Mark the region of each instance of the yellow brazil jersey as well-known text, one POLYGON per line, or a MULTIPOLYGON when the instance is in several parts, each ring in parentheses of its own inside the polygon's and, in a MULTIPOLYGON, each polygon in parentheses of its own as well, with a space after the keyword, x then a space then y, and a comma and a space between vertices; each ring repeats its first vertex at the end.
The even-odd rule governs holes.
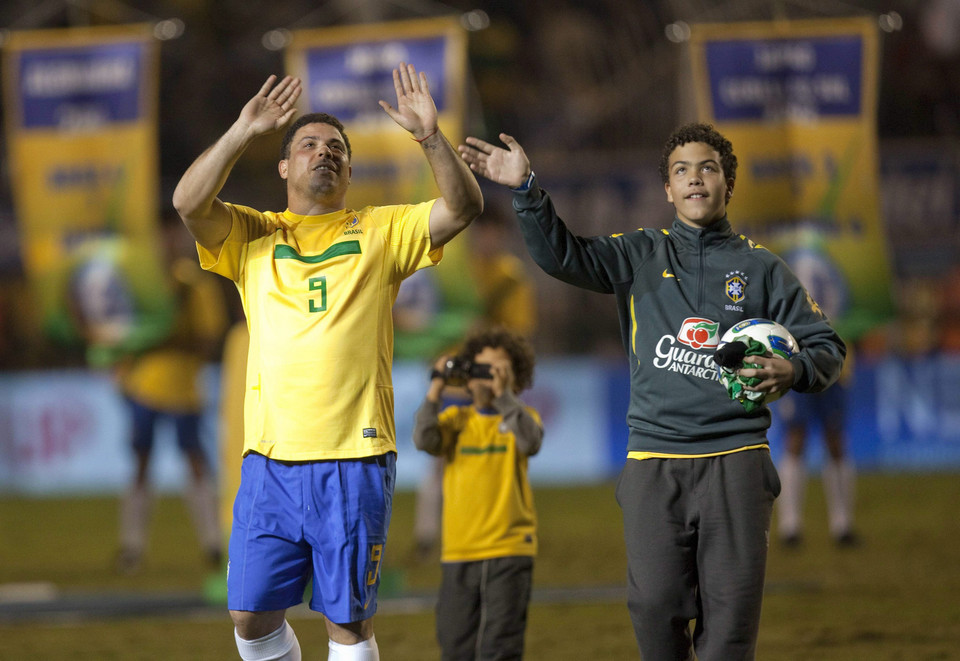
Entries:
MULTIPOLYGON (((528 458, 517 451, 515 435, 504 427, 502 416, 494 411, 484 412, 470 406, 450 406, 440 413, 438 420, 443 440, 444 469, 441 556, 442 562, 462 562, 517 555, 533 556, 537 553, 536 517, 532 492, 528 479, 528 458)), ((539 416, 532 408, 524 408, 540 424, 539 416)))
POLYGON ((432 249, 428 228, 432 201, 416 205, 367 207, 359 211, 345 210, 314 216, 268 212, 228 204, 233 224, 218 256, 198 245, 201 266, 236 281, 247 319, 250 334, 244 412, 244 454, 254 451, 275 459, 293 461, 353 458, 377 455, 396 450, 391 372, 393 346, 392 307, 401 281, 420 268, 438 263, 443 249, 432 249))
POLYGON ((201 370, 206 361, 211 358, 210 347, 218 344, 228 324, 226 306, 220 286, 215 277, 201 271, 195 261, 182 258, 174 262, 171 269, 178 305, 171 333, 162 345, 123 359, 117 366, 117 378, 124 395, 144 406, 167 413, 201 413, 204 405, 203 393, 199 383, 201 370))
POLYGON ((504 327, 525 336, 532 336, 536 326, 536 304, 533 283, 525 272, 522 261, 513 255, 504 253, 484 259, 474 259, 471 264, 471 272, 483 303, 485 319, 487 323, 504 327))

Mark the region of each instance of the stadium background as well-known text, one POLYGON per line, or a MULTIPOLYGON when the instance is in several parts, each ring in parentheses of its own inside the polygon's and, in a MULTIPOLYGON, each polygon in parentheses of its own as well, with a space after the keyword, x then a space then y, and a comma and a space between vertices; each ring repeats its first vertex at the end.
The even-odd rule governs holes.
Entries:
MULTIPOLYGON (((881 33, 877 117, 881 209, 889 251, 896 316, 866 336, 860 346, 851 403, 850 441, 858 466, 869 475, 865 494, 884 498, 884 479, 907 480, 922 474, 944 486, 934 496, 955 503, 960 492, 951 479, 960 468, 960 68, 960 5, 949 0, 834 3, 672 0, 642 2, 539 0, 524 2, 316 2, 56 1, 13 0, 0 7, 0 29, 38 29, 180 18, 184 34, 161 44, 159 74, 159 216, 170 219, 169 197, 181 173, 200 150, 227 126, 261 80, 284 69, 283 52, 264 46, 269 30, 357 24, 483 10, 490 24, 470 32, 465 133, 489 137, 502 130, 519 137, 568 218, 584 233, 609 233, 640 225, 666 225, 671 218, 655 170, 660 143, 677 123, 696 117, 683 45, 671 39, 679 20, 687 23, 898 15, 901 29, 881 33)), ((45 503, 108 504, 125 483, 129 469, 123 412, 107 374, 87 370, 83 351, 58 345, 39 334, 24 276, 5 143, 0 176, 0 506, 4 513, 0 533, 9 540, 18 520, 9 509, 32 511, 37 496, 45 503)), ((548 497, 556 489, 607 486, 621 464, 626 385, 614 308, 607 298, 552 282, 530 263, 516 234, 508 248, 526 263, 538 290, 538 330, 534 339, 540 363, 532 399, 545 413, 554 446, 531 464, 531 476, 548 497)), ((282 205, 282 190, 272 177, 276 148, 264 143, 242 158, 222 195, 262 209, 282 205)), ((415 362, 398 364, 396 376, 401 487, 416 485, 424 465, 406 439, 405 421, 423 390, 424 369, 415 362)), ((178 490, 184 470, 171 443, 160 443, 156 474, 163 489, 178 490)), ((18 555, 0 582, 9 584, 43 577, 18 555)), ((825 570, 810 559, 773 577, 802 581, 825 570)), ((956 544, 957 523, 919 516, 956 544)), ((216 402, 210 401, 206 441, 213 450, 216 402)), ((488 204, 506 205, 504 192, 485 187, 488 204)), ((942 585, 957 585, 956 567, 945 566, 942 585)), ((960 643, 956 624, 943 630, 943 640, 960 643)), ((215 393, 219 370, 212 364, 205 374, 215 393)), ((927 513, 949 512, 948 503, 928 503, 927 513)), ((818 444, 812 443, 810 462, 820 462, 818 444)), ((101 544, 106 558, 112 548, 112 536, 101 544)), ((24 552, 8 541, 4 553, 24 552)), ((607 574, 594 572, 595 580, 606 585, 607 574)), ((616 549, 619 531, 607 531, 616 549)), ((778 453, 776 426, 770 436, 778 453)), ((119 586, 104 578, 104 590, 119 586)), ((825 574, 843 573, 833 564, 825 574)))
MULTIPOLYGON (((462 14, 485 28, 469 31, 464 133, 490 137, 500 130, 519 136, 565 213, 583 234, 613 233, 635 226, 665 226, 671 219, 654 166, 660 141, 677 123, 696 117, 685 45, 669 38, 680 21, 699 23, 856 16, 882 19, 898 11, 902 28, 880 34, 877 118, 881 214, 893 280, 890 295, 898 315, 862 338, 852 399, 851 445, 862 468, 943 470, 960 468, 959 396, 960 306, 960 155, 956 136, 960 130, 960 39, 956 3, 780 3, 602 2, 587 11, 578 4, 520 3, 285 3, 282 7, 240 2, 106 2, 9 3, 1 23, 18 30, 177 18, 183 21, 181 37, 160 42, 158 214, 164 223, 176 222, 169 202, 176 180, 198 151, 228 125, 256 82, 284 68, 282 51, 266 47, 275 28, 299 29, 415 18, 483 8, 485 15, 462 14)), ((36 492, 86 485, 109 490, 121 483, 125 467, 123 414, 100 373, 71 373, 67 379, 48 370, 86 367, 83 347, 55 344, 38 329, 37 306, 26 289, 7 158, 0 165, 0 393, 0 414, 8 450, 0 464, 0 490, 36 492)), ((564 286, 532 266, 514 229, 503 245, 526 263, 537 292, 538 320, 534 343, 543 367, 533 396, 557 416, 558 446, 579 448, 534 463, 534 478, 543 481, 593 481, 615 474, 622 454, 623 370, 614 308, 604 296, 564 286), (600 385, 595 398, 562 389, 566 370, 576 369, 600 385)), ((228 181, 222 196, 262 208, 282 206, 282 190, 273 176, 275 145, 266 139, 247 152, 228 181)), ((405 392, 420 393, 420 365, 398 361, 398 402, 401 441, 408 437, 405 392)), ((410 450, 401 462, 401 484, 415 484, 424 460, 410 450)), ((172 450, 158 462, 161 483, 176 486, 180 464, 172 450)), ((503 209, 510 202, 502 191, 484 185, 488 206, 503 209)), ((218 278, 238 320, 237 296, 218 278)))

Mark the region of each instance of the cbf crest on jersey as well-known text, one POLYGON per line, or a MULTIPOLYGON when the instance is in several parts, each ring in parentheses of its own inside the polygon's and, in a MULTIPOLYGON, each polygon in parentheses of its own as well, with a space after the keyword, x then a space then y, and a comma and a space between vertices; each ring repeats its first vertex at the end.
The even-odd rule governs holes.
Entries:
POLYGON ((725 279, 725 295, 734 303, 740 303, 746 298, 747 278, 741 271, 737 270, 726 274, 725 279))
POLYGON ((357 216, 353 216, 352 218, 347 220, 345 224, 345 228, 343 232, 344 235, 353 234, 362 234, 363 232, 359 226, 358 228, 359 220, 357 216))

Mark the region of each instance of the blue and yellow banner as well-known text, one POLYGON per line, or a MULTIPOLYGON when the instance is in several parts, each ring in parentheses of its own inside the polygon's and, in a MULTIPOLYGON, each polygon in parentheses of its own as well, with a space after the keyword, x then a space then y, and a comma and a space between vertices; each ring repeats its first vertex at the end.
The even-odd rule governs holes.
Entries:
MULTIPOLYGON (((420 149, 377 103, 382 99, 396 107, 396 93, 391 72, 402 62, 413 64, 419 72, 424 72, 438 110, 440 129, 455 146, 462 139, 465 110, 465 82, 467 78, 467 36, 456 18, 436 18, 294 31, 286 55, 286 72, 302 78, 304 91, 299 104, 304 112, 326 112, 343 121, 352 146, 352 179, 346 202, 355 208, 371 205, 421 202, 439 196, 430 167, 420 149)), ((396 336, 397 355, 431 356, 460 340, 482 307, 467 265, 467 242, 461 237, 444 246, 444 259, 438 268, 419 273, 404 287, 419 285, 436 290, 438 304, 428 328, 407 334, 399 324, 396 336)))
POLYGON ((788 262, 847 339, 853 340, 893 314, 887 245, 880 214, 876 117, 879 37, 872 19, 850 19, 697 25, 692 27, 690 44, 699 118, 712 123, 732 142, 740 164, 730 212, 735 228, 778 253, 788 262))
POLYGON ((413 149, 409 134, 397 125, 377 104, 380 99, 397 105, 392 73, 401 61, 413 64, 419 71, 425 73, 438 110, 440 127, 452 142, 462 138, 465 101, 464 85, 467 65, 466 35, 456 19, 440 18, 294 31, 286 55, 287 72, 302 79, 305 88, 299 104, 305 112, 326 112, 339 118, 345 125, 353 150, 353 171, 348 203, 357 206, 417 202, 434 198, 437 193, 430 168, 419 149, 413 149))
POLYGON ((97 356, 116 349, 137 350, 165 335, 171 304, 163 273, 164 250, 158 235, 157 72, 159 55, 148 25, 127 26, 12 32, 3 46, 4 100, 6 128, 15 211, 19 221, 25 268, 42 306, 42 325, 62 340, 84 340, 97 356))

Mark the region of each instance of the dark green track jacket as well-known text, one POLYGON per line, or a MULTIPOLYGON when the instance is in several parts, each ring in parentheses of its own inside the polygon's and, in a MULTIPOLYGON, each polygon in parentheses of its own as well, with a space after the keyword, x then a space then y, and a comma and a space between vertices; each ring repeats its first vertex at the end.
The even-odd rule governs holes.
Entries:
POLYGON ((765 405, 748 414, 739 402, 730 399, 719 380, 712 358, 722 333, 737 322, 749 318, 769 318, 785 326, 797 340, 801 350, 791 360, 795 369, 794 390, 814 393, 828 388, 839 377, 846 351, 845 345, 795 276, 779 257, 732 230, 726 217, 701 230, 692 228, 675 219, 670 230, 644 229, 606 237, 579 238, 569 231, 557 214, 549 195, 535 184, 528 192, 515 192, 513 202, 527 248, 538 265, 548 274, 577 287, 616 295, 623 343, 630 361, 631 395, 627 418, 629 430, 628 451, 681 455, 721 453, 765 443, 771 416, 765 405))

